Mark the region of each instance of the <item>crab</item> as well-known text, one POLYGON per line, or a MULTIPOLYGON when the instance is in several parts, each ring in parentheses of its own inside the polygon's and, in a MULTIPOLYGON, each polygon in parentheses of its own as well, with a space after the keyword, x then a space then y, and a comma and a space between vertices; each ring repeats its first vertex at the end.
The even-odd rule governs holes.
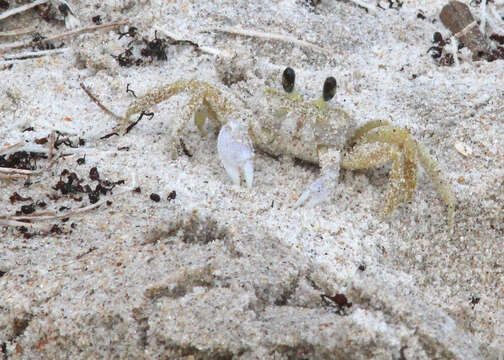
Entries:
POLYGON ((383 218, 391 214, 398 205, 413 198, 417 182, 418 164, 422 166, 434 183, 439 194, 448 208, 448 223, 452 227, 454 216, 455 200, 449 184, 439 166, 427 149, 416 141, 407 130, 395 126, 386 121, 371 121, 357 128, 356 122, 345 110, 329 104, 336 91, 336 81, 332 76, 326 79, 323 86, 322 97, 313 101, 307 101, 294 90, 295 74, 294 69, 286 68, 282 75, 282 89, 266 88, 264 92, 253 96, 244 104, 234 100, 232 96, 217 86, 204 81, 183 79, 154 89, 131 103, 124 116, 113 115, 120 120, 119 128, 124 132, 132 116, 145 111, 179 93, 186 92, 191 96, 182 116, 171 124, 170 142, 173 157, 176 157, 178 140, 185 125, 192 118, 202 135, 206 135, 205 126, 206 119, 213 121, 220 128, 217 140, 218 153, 223 166, 234 184, 239 186, 243 181, 247 187, 253 186, 253 170, 254 148, 272 155, 288 155, 321 166, 321 176, 304 191, 295 203, 296 207, 317 205, 330 197, 331 190, 337 185, 340 169, 355 170, 381 166, 392 161, 390 180, 386 194, 386 203, 382 212, 383 218))

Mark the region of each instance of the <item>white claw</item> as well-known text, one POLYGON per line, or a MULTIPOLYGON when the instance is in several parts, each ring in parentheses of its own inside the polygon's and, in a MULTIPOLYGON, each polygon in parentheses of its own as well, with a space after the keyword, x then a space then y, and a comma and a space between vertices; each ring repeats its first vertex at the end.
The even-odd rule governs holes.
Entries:
POLYGON ((252 144, 248 134, 248 127, 240 122, 229 120, 221 129, 218 136, 217 146, 220 159, 226 171, 235 185, 240 185, 242 176, 248 188, 252 187, 253 181, 253 162, 254 154, 252 144))
POLYGON ((318 204, 328 199, 330 194, 329 189, 326 179, 322 176, 315 181, 304 191, 300 197, 296 202, 294 206, 299 207, 305 205, 310 207, 318 204))
POLYGON ((243 167, 244 176, 247 188, 251 188, 253 184, 254 169, 253 166, 253 159, 250 159, 246 161, 243 167))
POLYGON ((309 207, 315 206, 321 203, 330 199, 331 190, 334 186, 339 172, 339 167, 337 167, 337 170, 333 169, 313 182, 302 194, 296 202, 294 206, 296 208, 305 205, 309 207))

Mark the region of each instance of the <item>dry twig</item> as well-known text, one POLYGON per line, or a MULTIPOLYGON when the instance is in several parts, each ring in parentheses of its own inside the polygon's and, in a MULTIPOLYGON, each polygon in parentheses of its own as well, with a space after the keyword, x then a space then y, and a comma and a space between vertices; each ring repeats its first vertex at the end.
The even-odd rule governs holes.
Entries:
POLYGON ((201 32, 220 32, 243 36, 251 37, 260 38, 268 40, 275 40, 294 44, 303 47, 308 48, 321 53, 328 55, 333 55, 333 52, 329 50, 304 40, 300 40, 294 37, 280 34, 262 32, 254 30, 238 28, 228 27, 217 27, 211 28, 202 29, 201 32))
POLYGON ((59 34, 53 35, 36 42, 32 41, 16 42, 8 44, 0 48, 0 53, 3 53, 8 50, 36 45, 54 41, 74 36, 85 33, 117 27, 127 24, 127 21, 120 21, 118 22, 105 24, 94 26, 85 27, 80 29, 70 31, 59 34))
POLYGON ((35 32, 35 28, 19 28, 17 29, 12 29, 14 30, 0 32, 0 37, 10 37, 27 34, 35 32))
MULTIPOLYGON (((36 222, 66 218, 87 212, 98 207, 111 200, 111 198, 107 198, 97 202, 94 204, 86 206, 73 210, 67 212, 63 214, 55 215, 36 215, 26 216, 0 215, 0 221, 2 219, 16 221, 36 221, 36 222)), ((116 197, 130 192, 134 189, 129 188, 125 190, 117 193, 112 197, 116 197)))
POLYGON ((30 9, 48 2, 48 0, 39 0, 32 3, 27 4, 4 12, 0 14, 0 21, 6 19, 6 18, 19 13, 26 11, 30 9))
POLYGON ((10 174, 4 174, 0 173, 0 179, 3 180, 10 180, 20 178, 28 178, 28 175, 18 174, 14 174, 8 175, 10 174))
POLYGON ((55 49, 36 51, 25 52, 16 54, 9 54, 2 56, 1 57, 3 61, 0 64, 4 64, 4 61, 7 62, 8 61, 12 62, 24 60, 26 59, 37 58, 50 55, 57 54, 65 52, 69 50, 69 48, 58 48, 60 49, 55 49), (11 60, 15 60, 15 61, 9 61, 11 60))
POLYGON ((35 175, 39 174, 45 170, 46 170, 46 168, 37 170, 31 170, 12 168, 0 167, 0 173, 8 174, 12 175, 15 174, 27 176, 35 175))
POLYGON ((107 114, 113 117, 118 120, 122 121, 126 120, 124 118, 114 113, 103 105, 90 91, 81 81, 80 85, 81 87, 94 103, 107 114))
POLYGON ((24 142, 20 142, 13 145, 11 145, 2 149, 0 149, 0 155, 5 154, 6 154, 15 150, 21 147, 25 144, 24 142))
POLYGON ((55 135, 56 131, 54 130, 53 130, 50 135, 49 140, 49 153, 48 158, 50 163, 51 163, 53 159, 55 140, 55 135))
MULTIPOLYGON (((197 50, 202 52, 208 54, 215 56, 228 57, 228 58, 232 57, 232 53, 225 51, 223 51, 219 49, 208 46, 203 46, 192 41, 190 41, 192 43, 196 45, 197 45, 197 50)), ((190 40, 181 40, 178 36, 162 27, 156 25, 155 30, 156 30, 164 35, 169 38, 175 41, 188 41, 190 40)))
POLYGON ((1 219, 0 217, 0 225, 6 226, 19 227, 25 227, 30 230, 33 231, 33 230, 40 231, 44 233, 49 233, 51 229, 52 226, 47 224, 35 224, 24 222, 7 219, 1 219))

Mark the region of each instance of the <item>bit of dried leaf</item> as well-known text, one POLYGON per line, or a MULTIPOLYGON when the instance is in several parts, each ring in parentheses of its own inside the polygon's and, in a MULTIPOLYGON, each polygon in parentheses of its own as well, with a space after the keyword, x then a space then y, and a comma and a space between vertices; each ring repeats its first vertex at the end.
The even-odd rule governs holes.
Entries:
POLYGON ((462 155, 465 157, 471 156, 472 154, 472 150, 468 145, 461 142, 457 142, 454 146, 457 151, 462 155))

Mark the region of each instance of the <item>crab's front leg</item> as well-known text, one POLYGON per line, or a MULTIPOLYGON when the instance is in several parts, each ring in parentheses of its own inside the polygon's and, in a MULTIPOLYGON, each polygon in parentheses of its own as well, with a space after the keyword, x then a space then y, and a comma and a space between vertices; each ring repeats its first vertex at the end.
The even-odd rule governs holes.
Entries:
POLYGON ((229 99, 216 87, 206 82, 195 80, 181 80, 156 88, 134 101, 128 109, 121 123, 121 133, 123 133, 134 114, 145 111, 179 93, 186 92, 192 96, 184 108, 182 116, 174 119, 170 125, 169 144, 173 159, 178 156, 178 145, 182 130, 191 118, 194 118, 194 122, 202 135, 206 136, 205 124, 207 119, 213 121, 220 130, 217 143, 219 156, 226 171, 235 184, 240 184, 242 176, 247 186, 251 188, 253 181, 253 159, 254 155, 252 145, 248 133, 248 125, 242 120, 229 99))
POLYGON ((307 187, 296 202, 294 207, 305 206, 311 207, 322 203, 330 199, 331 192, 336 186, 339 178, 340 168, 340 160, 341 156, 339 150, 335 148, 327 148, 323 147, 318 150, 319 164, 321 168, 322 175, 307 187))
POLYGON ((236 118, 230 118, 226 124, 222 126, 218 136, 217 147, 220 159, 226 171, 235 185, 240 185, 242 177, 245 183, 248 188, 252 187, 253 183, 253 165, 254 153, 251 141, 248 134, 248 124, 236 118))
POLYGON ((233 112, 233 107, 231 103, 223 93, 213 85, 202 81, 194 80, 179 80, 172 83, 155 88, 131 103, 119 125, 119 132, 124 135, 129 124, 132 116, 143 111, 149 111, 154 106, 182 92, 187 92, 191 97, 188 103, 183 108, 182 116, 173 118, 169 128, 168 140, 172 158, 176 159, 178 155, 178 145, 182 130, 190 120, 194 117, 195 124, 203 135, 207 135, 203 127, 207 118, 216 122, 218 128, 222 125, 229 114, 233 112))

